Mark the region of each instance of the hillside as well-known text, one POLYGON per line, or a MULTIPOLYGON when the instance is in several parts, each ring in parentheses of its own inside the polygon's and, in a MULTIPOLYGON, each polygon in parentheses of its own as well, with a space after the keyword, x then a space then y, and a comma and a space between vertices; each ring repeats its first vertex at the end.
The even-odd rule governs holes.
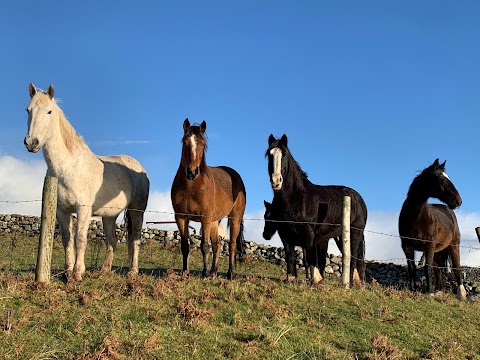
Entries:
POLYGON ((59 241, 55 242, 52 266, 55 275, 50 286, 38 286, 33 282, 36 253, 36 238, 1 236, 0 241, 0 359, 160 359, 192 358, 271 359, 424 359, 478 359, 480 351, 480 304, 478 300, 460 302, 450 293, 429 296, 372 283, 358 289, 342 289, 336 277, 328 278, 324 284, 313 287, 301 281, 295 284, 283 284, 284 268, 277 265, 250 258, 238 265, 237 277, 232 282, 225 279, 226 257, 221 258, 219 279, 202 279, 199 274, 200 258, 198 251, 192 251, 192 275, 186 282, 180 279, 181 256, 178 246, 163 250, 153 240, 142 245, 140 255, 141 275, 130 280, 127 276, 125 243, 119 244, 114 262, 116 270, 108 275, 97 272, 103 256, 103 243, 93 240, 88 249, 86 263, 89 268, 83 283, 62 283, 63 249, 59 241))

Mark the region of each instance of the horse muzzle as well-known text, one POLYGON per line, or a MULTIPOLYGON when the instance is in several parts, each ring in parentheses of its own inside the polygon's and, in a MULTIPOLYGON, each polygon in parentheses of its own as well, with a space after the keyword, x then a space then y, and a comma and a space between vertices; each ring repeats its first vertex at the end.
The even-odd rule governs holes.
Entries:
POLYGON ((188 180, 194 180, 198 177, 199 173, 199 169, 198 167, 193 170, 192 170, 189 168, 187 168, 186 172, 186 176, 188 180))
POLYGON ((461 205, 462 204, 462 200, 461 199, 457 199, 455 200, 454 200, 450 207, 450 209, 455 210, 453 209, 458 209, 461 205))
POLYGON ((273 174, 271 177, 271 186, 274 191, 278 191, 281 190, 283 182, 283 178, 281 175, 277 175, 273 174))
POLYGON ((277 191, 281 190, 282 186, 282 182, 271 182, 271 186, 274 191, 277 191))
POLYGON ((28 135, 27 135, 24 140, 24 144, 29 152, 36 153, 40 150, 39 142, 38 139, 34 138, 32 138, 28 135))
POLYGON ((274 235, 267 232, 264 231, 262 235, 265 240, 271 240, 272 237, 274 235))

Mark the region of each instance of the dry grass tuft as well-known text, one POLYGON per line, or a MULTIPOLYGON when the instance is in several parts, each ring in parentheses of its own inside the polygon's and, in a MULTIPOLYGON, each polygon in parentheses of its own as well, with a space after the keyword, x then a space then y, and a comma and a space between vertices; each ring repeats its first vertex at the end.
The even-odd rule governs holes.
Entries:
POLYGON ((188 300, 178 302, 175 308, 177 313, 182 316, 182 318, 188 322, 192 322, 195 320, 199 320, 207 318, 211 315, 208 311, 200 309, 195 305, 196 301, 192 298, 186 299, 188 300))
POLYGON ((392 360, 403 359, 404 357, 400 350, 392 344, 391 344, 389 340, 386 336, 380 335, 381 336, 376 336, 371 339, 372 352, 365 357, 366 360, 392 360))
POLYGON ((88 353, 82 355, 73 359, 77 360, 121 360, 128 359, 128 357, 122 353, 124 344, 114 336, 107 336, 103 341, 99 349, 92 354, 88 353))

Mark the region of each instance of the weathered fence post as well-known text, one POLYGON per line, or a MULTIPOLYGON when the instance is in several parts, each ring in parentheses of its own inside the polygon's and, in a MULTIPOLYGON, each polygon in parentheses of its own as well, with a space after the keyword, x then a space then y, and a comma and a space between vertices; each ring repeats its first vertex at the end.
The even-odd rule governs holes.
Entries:
POLYGON ((40 236, 39 240, 35 278, 35 282, 48 283, 50 282, 51 262, 53 243, 55 225, 57 201, 57 177, 45 176, 42 198, 42 206, 41 219, 40 236))
POLYGON ((480 243, 480 227, 476 227, 475 229, 477 236, 477 237, 480 243))
POLYGON ((343 199, 342 236, 343 249, 342 260, 342 283, 346 288, 350 288, 350 268, 351 256, 350 233, 350 218, 351 200, 349 196, 344 196, 343 199))

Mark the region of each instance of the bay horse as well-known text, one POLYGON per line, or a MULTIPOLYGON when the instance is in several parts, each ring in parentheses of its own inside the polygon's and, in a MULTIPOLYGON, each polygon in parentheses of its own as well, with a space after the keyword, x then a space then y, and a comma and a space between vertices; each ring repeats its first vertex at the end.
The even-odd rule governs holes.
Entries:
POLYGON ((364 230, 367 219, 367 208, 365 202, 358 192, 351 188, 339 185, 321 185, 313 184, 292 155, 288 147, 288 140, 285 134, 278 140, 271 134, 268 139, 268 147, 265 155, 268 159, 268 170, 271 186, 274 192, 272 205, 275 210, 275 216, 281 221, 277 223, 279 235, 290 246, 300 246, 306 249, 307 261, 310 267, 311 278, 313 283, 317 283, 323 279, 326 263, 326 257, 329 239, 341 237, 341 228, 344 196, 351 196, 351 271, 350 282, 356 284, 365 281, 365 249, 364 230))
POLYGON ((457 190, 445 171, 446 160, 441 165, 438 158, 433 163, 416 176, 411 184, 400 212, 398 225, 402 248, 407 259, 407 263, 410 289, 416 291, 416 278, 415 251, 421 251, 425 253, 425 264, 424 269, 427 282, 427 293, 434 293, 432 274, 432 267, 437 263, 445 263, 446 255, 450 256, 452 263, 452 269, 457 282, 458 288, 457 296, 461 299, 466 299, 466 293, 461 274, 459 245, 460 241, 460 233, 457 220, 453 210, 461 206, 462 200, 457 190), (435 198, 446 204, 428 204, 428 198, 435 198), (445 250, 447 254, 436 259, 435 254, 445 250))
POLYGON ((149 179, 144 169, 137 160, 125 155, 107 156, 98 156, 91 151, 82 137, 77 134, 74 128, 66 118, 54 97, 54 88, 51 83, 46 92, 40 91, 30 82, 29 87, 30 101, 26 109, 28 116, 28 132, 24 140, 24 144, 29 152, 35 153, 42 150, 47 166, 47 175, 58 178, 58 196, 56 217, 60 227, 65 254, 65 267, 67 280, 81 280, 85 270, 84 256, 87 243, 87 233, 92 216, 101 216, 105 234, 106 254, 102 267, 102 271, 110 271, 117 242, 115 231, 117 216, 125 209, 128 250, 130 266, 130 274, 138 274, 138 256, 144 212, 146 208, 149 194, 149 179), (71 214, 77 213, 76 225, 71 214))
POLYGON ((246 204, 246 192, 242 177, 233 169, 226 166, 207 166, 206 159, 207 140, 206 135, 206 122, 202 121, 201 125, 191 125, 187 117, 183 124, 182 150, 180 163, 171 188, 171 199, 175 214, 175 218, 181 237, 181 249, 183 257, 183 276, 188 278, 189 272, 188 258, 190 249, 189 242, 189 220, 200 222, 202 227, 201 248, 203 259, 203 276, 207 277, 208 247, 208 242, 210 238, 213 254, 210 275, 216 277, 218 269, 218 261, 221 249, 218 231, 218 224, 221 219, 228 216, 228 226, 230 231, 229 254, 229 268, 227 274, 228 280, 234 277, 235 257, 238 243, 239 251, 243 247, 243 220, 246 204))

